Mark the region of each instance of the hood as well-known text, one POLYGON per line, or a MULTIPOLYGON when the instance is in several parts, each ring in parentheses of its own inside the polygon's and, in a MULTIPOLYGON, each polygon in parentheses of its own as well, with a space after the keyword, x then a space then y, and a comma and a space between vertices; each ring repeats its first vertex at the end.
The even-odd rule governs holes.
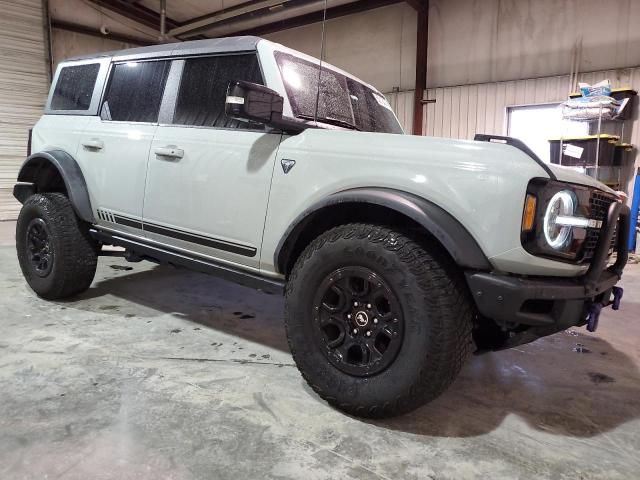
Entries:
POLYGON ((616 192, 601 182, 570 167, 565 167, 557 165, 547 164, 550 169, 556 176, 559 181, 590 186, 604 191, 610 193, 614 193, 616 192))

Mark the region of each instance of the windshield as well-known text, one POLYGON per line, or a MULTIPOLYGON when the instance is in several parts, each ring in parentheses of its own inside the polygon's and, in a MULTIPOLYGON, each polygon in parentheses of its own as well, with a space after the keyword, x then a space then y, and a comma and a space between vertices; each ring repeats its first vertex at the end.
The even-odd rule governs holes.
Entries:
POLYGON ((318 92, 319 65, 284 52, 275 52, 276 59, 290 101, 294 116, 313 120, 315 116, 316 101, 318 97, 317 121, 362 131, 403 134, 402 129, 385 97, 381 94, 359 82, 328 68, 322 68, 319 97, 318 92))

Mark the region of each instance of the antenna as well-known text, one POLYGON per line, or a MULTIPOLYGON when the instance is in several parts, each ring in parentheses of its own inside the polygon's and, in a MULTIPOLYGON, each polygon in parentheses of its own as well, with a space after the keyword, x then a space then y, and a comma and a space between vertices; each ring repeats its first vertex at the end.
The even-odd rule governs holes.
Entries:
POLYGON ((317 123, 317 118, 318 112, 321 82, 322 66, 323 60, 325 53, 325 32, 327 12, 327 0, 324 0, 324 8, 322 26, 321 49, 318 76, 317 90, 315 107, 314 118, 314 123, 317 123))

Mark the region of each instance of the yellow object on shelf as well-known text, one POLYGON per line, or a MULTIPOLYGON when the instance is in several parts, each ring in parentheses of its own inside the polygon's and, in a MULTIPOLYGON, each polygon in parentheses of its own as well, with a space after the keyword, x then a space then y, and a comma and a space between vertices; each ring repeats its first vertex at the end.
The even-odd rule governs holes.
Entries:
POLYGON ((615 145, 615 148, 619 149, 623 149, 625 152, 629 152, 633 150, 634 146, 632 144, 626 143, 620 143, 615 145))
POLYGON ((566 142, 591 140, 599 138, 602 140, 605 140, 609 143, 616 143, 620 140, 620 136, 606 134, 592 135, 570 137, 561 137, 549 139, 548 141, 561 141, 566 142))

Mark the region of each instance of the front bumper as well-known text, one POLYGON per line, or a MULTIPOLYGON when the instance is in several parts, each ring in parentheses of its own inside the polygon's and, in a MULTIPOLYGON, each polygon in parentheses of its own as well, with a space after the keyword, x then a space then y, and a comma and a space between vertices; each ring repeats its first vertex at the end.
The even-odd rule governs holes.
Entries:
POLYGON ((504 274, 480 272, 467 272, 466 277, 480 315, 495 321, 503 329, 512 329, 524 325, 538 328, 541 336, 574 326, 586 323, 588 312, 592 305, 606 306, 610 304, 612 289, 620 278, 628 257, 627 237, 630 226, 630 208, 618 202, 614 202, 610 206, 589 268, 585 275, 573 278, 549 277, 529 277, 504 274), (616 245, 617 258, 614 264, 607 268, 609 249, 617 224, 618 231, 616 245))

